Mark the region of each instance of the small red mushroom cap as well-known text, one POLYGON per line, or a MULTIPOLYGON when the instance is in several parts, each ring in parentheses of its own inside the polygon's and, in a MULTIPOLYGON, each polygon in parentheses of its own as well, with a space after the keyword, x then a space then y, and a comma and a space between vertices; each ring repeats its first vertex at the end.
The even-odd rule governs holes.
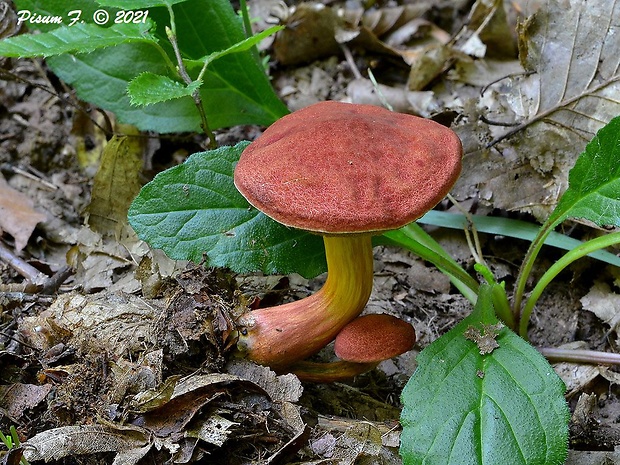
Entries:
POLYGON ((399 355, 412 349, 416 340, 415 330, 412 325, 396 317, 385 314, 368 314, 354 320, 343 328, 336 338, 334 350, 339 358, 346 361, 361 363, 379 362, 399 355))
POLYGON ((326 101, 318 103, 292 113, 278 120, 244 150, 235 169, 234 180, 236 187, 252 205, 282 224, 306 230, 327 234, 375 232, 397 229, 417 219, 437 204, 449 192, 461 171, 462 146, 458 136, 451 130, 431 120, 394 112, 375 106, 326 101))

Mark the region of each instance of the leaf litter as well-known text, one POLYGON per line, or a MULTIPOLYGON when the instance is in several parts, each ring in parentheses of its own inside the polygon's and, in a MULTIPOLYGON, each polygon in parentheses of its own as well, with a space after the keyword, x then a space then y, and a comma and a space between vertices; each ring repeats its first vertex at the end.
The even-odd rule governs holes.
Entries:
MULTIPOLYGON (((21 232, 28 256, 48 256, 51 269, 67 251, 76 271, 51 306, 42 299, 3 300, 2 329, 11 309, 16 315, 18 326, 8 326, 17 340, 2 337, 0 414, 19 424, 23 416, 47 410, 47 418, 26 443, 36 446, 26 458, 52 460, 75 455, 109 452, 110 463, 136 463, 146 455, 185 462, 205 457, 222 459, 228 455, 269 455, 269 463, 288 463, 292 457, 314 463, 354 463, 363 458, 379 463, 397 463, 398 425, 386 420, 398 418, 398 391, 416 364, 412 359, 387 363, 376 373, 342 386, 302 386, 293 375, 282 375, 228 356, 234 330, 230 318, 245 304, 231 276, 173 262, 135 240, 123 224, 123 206, 112 203, 117 187, 126 184, 114 171, 134 172, 145 148, 133 149, 124 160, 111 144, 108 153, 120 163, 105 162, 92 196, 90 225, 82 227, 66 215, 81 219, 80 189, 70 190, 85 180, 79 172, 57 184, 72 201, 57 217, 66 220, 53 245, 33 240, 34 225, 21 232), (14 353, 21 343, 30 344, 26 354, 14 353), (390 382, 380 373, 392 373, 390 382)), ((440 20, 436 2, 367 10, 305 5, 284 17, 288 33, 313 27, 311 21, 324 22, 326 45, 320 55, 311 56, 307 48, 295 51, 288 69, 275 75, 274 82, 291 109, 329 98, 394 106, 398 110, 453 123, 466 145, 465 171, 454 193, 459 199, 480 202, 479 208, 531 213, 542 219, 565 187, 567 171, 588 138, 618 110, 618 26, 610 19, 618 16, 618 2, 539 2, 535 11, 520 2, 475 1, 466 20, 452 24, 440 20), (516 8, 521 10, 518 33, 514 32, 516 8)), ((440 293, 414 284, 417 275, 429 279, 425 266, 410 257, 395 260, 387 250, 380 294, 368 307, 406 314, 415 321, 424 345, 446 330, 467 307, 442 284, 440 293)), ((106 143, 81 128, 72 136, 73 146, 59 140, 57 125, 48 127, 39 102, 29 106, 26 100, 12 105, 21 120, 2 123, 15 138, 0 139, 9 161, 30 160, 34 166, 54 165, 36 150, 52 146, 72 164, 74 155, 87 155, 90 138, 101 150, 106 143), (36 137, 19 141, 27 124, 38 132, 36 137)), ((576 333, 589 331, 586 340, 600 339, 617 324, 605 300, 615 296, 596 286, 582 301, 582 308, 598 312, 587 329, 575 317, 556 314, 554 322, 566 322, 576 333)), ((565 369, 574 399, 584 392, 619 383, 613 371, 598 367, 571 366, 565 369)), ((282 38, 277 53, 289 53, 290 43, 304 45, 295 39, 282 47, 282 38)), ((58 226, 43 226, 43 237, 52 237, 58 226)), ((311 281, 296 288, 301 294, 316 286, 311 281)), ((499 261, 495 265, 510 274, 511 266, 499 261)), ((10 84, 23 97, 27 86, 10 84)), ((495 243, 486 245, 494 251, 507 249, 495 243)), ((380 263, 384 252, 379 248, 376 257, 380 263)), ((613 405, 612 390, 605 400, 613 405)))

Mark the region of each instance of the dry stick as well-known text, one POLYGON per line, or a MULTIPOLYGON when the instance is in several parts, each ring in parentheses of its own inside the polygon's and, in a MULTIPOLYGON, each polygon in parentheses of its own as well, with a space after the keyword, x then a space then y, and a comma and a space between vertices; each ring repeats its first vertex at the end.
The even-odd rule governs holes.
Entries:
POLYGON ((22 276, 28 280, 29 284, 25 286, 19 286, 24 289, 20 292, 31 293, 36 293, 51 294, 57 291, 64 281, 73 274, 72 268, 68 266, 64 266, 53 275, 49 277, 19 257, 2 243, 0 241, 0 259, 6 262, 22 276))
POLYGON ((589 364, 616 365, 620 365, 620 354, 589 350, 553 348, 538 348, 538 351, 550 362, 584 363, 589 364))
POLYGON ((47 278, 47 276, 19 257, 2 243, 0 241, 0 258, 6 262, 22 276, 28 280, 31 283, 35 285, 42 285, 47 278))

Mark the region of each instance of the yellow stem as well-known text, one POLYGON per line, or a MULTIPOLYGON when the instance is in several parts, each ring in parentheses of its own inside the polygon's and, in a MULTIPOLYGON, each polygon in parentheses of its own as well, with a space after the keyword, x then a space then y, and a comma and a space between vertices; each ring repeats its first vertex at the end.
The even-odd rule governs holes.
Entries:
POLYGON ((241 317, 238 322, 242 327, 238 344, 239 349, 245 353, 248 358, 258 363, 276 368, 285 368, 316 353, 335 338, 342 328, 360 314, 364 308, 372 291, 373 277, 373 263, 371 235, 342 235, 340 236, 324 236, 328 273, 327 279, 323 287, 316 293, 304 299, 274 307, 255 310, 241 317))

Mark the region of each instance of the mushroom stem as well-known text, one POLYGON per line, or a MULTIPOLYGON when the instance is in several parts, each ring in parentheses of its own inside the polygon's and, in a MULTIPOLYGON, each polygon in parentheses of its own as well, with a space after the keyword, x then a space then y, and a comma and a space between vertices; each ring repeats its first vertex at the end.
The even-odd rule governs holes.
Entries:
POLYGON ((296 375, 301 381, 317 383, 329 383, 347 380, 372 370, 380 363, 376 362, 361 363, 345 361, 319 362, 308 361, 304 360, 295 364, 290 367, 290 371, 296 375))
POLYGON ((340 235, 324 236, 328 275, 326 282, 318 292, 304 299, 274 307, 255 310, 243 315, 238 321, 241 328, 237 346, 250 360, 279 369, 285 368, 316 353, 333 340, 343 327, 357 317, 364 308, 371 294, 373 281, 373 260, 371 235, 366 234, 358 235, 340 235))

